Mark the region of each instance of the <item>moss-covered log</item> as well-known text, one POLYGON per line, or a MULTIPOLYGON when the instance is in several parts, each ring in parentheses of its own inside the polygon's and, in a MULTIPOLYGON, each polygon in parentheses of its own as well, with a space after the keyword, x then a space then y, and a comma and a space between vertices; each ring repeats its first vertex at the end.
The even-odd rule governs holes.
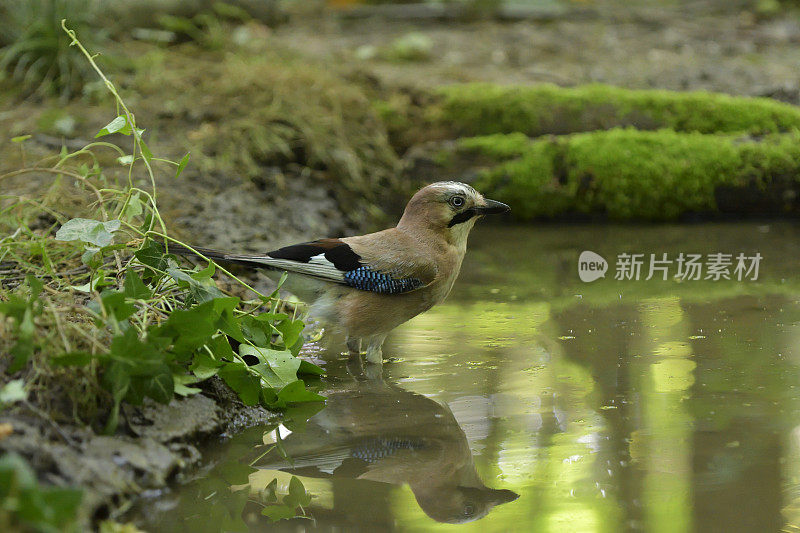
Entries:
POLYGON ((557 137, 550 137, 532 140, 521 134, 497 135, 461 139, 457 144, 457 153, 472 156, 484 163, 492 161, 481 174, 479 187, 492 197, 510 204, 516 217, 526 220, 559 216, 575 213, 605 214, 614 219, 674 220, 688 213, 730 213, 763 215, 800 214, 800 133, 774 134, 762 138, 675 132, 670 130, 642 131, 631 129, 615 129, 557 137))
POLYGON ((438 92, 440 100, 428 113, 433 122, 450 129, 456 136, 520 132, 533 136, 582 132, 629 126, 645 130, 668 128, 676 131, 705 133, 742 132, 757 134, 784 132, 800 127, 800 108, 765 98, 736 97, 723 94, 704 92, 678 92, 662 90, 632 90, 602 85, 591 85, 569 88, 546 84, 531 86, 504 86, 488 84, 467 84, 442 87, 438 92))

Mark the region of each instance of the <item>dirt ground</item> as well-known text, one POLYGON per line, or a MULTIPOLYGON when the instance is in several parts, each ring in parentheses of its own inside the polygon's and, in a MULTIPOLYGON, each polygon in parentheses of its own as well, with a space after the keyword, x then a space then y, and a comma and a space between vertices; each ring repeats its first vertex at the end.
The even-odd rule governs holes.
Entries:
POLYGON ((427 87, 465 81, 530 84, 546 82, 566 86, 588 83, 604 83, 630 88, 657 88, 675 90, 707 90, 747 96, 767 96, 794 103, 800 102, 800 13, 787 11, 765 18, 743 8, 729 7, 741 2, 720 2, 696 1, 670 7, 624 5, 617 2, 585 2, 585 8, 568 11, 554 18, 505 22, 440 23, 379 18, 353 19, 330 17, 320 20, 297 21, 278 28, 276 34, 297 51, 324 61, 349 63, 357 70, 367 72, 388 85, 427 87), (373 58, 360 60, 412 31, 426 36, 431 41, 427 59, 415 61, 387 61, 373 58))

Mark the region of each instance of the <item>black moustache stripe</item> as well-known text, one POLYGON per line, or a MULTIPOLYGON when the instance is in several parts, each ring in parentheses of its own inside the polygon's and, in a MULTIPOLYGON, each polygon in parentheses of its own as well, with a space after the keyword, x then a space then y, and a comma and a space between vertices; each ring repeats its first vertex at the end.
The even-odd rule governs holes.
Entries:
POLYGON ((455 215, 448 224, 448 227, 452 227, 457 224, 465 222, 477 215, 477 211, 473 208, 469 208, 455 215))

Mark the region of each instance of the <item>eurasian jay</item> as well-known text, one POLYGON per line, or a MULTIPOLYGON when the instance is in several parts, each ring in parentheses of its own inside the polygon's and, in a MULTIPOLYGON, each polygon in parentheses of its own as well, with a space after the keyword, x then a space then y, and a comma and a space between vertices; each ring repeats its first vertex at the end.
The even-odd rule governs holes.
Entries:
MULTIPOLYGON (((325 324, 340 330, 347 336, 347 346, 351 353, 360 353, 363 340, 367 343, 367 362, 382 363, 382 345, 388 333, 396 327, 444 300, 456 280, 465 254, 468 235, 477 219, 483 215, 509 212, 510 208, 506 204, 485 198, 471 186, 461 182, 434 182, 416 192, 407 205, 396 227, 365 235, 343 238, 329 238, 285 247, 260 255, 243 255, 199 248, 194 248, 208 259, 263 269, 270 278, 279 279, 284 271, 290 273, 283 287, 310 305, 310 315, 325 324)), ((191 255, 192 251, 171 244, 169 252, 191 255)))

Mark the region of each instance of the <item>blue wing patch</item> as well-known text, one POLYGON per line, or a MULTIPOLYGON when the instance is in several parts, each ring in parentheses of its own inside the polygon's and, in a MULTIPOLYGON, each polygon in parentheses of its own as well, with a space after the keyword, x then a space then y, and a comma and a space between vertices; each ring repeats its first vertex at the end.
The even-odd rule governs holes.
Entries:
POLYGON ((414 451, 423 450, 427 447, 421 441, 398 437, 389 437, 387 438, 376 438, 361 444, 353 448, 350 456, 368 463, 375 463, 382 459, 386 458, 402 450, 414 451))
POLYGON ((344 273, 344 281, 349 286, 361 290, 373 292, 381 294, 398 294, 412 291, 423 286, 423 282, 416 278, 405 278, 397 279, 388 274, 377 272, 365 266, 360 267, 344 273))

